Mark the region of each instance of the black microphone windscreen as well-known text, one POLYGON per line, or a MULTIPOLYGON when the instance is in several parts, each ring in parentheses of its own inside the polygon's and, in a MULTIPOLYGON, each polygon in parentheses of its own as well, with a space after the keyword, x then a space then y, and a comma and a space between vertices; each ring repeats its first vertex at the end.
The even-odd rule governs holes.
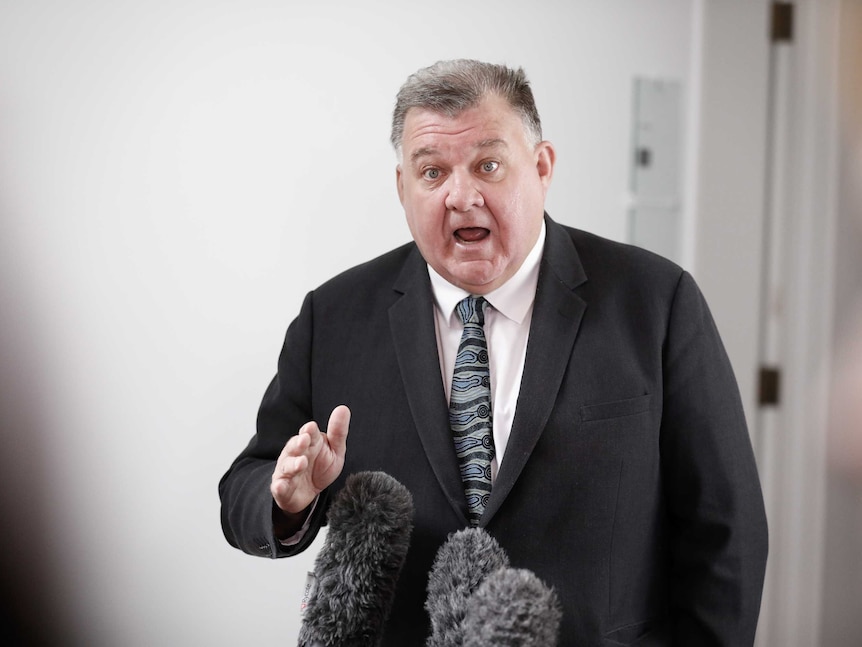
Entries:
POLYGON ((456 647, 461 645, 462 630, 461 625, 467 609, 469 598, 489 574, 509 564, 508 557, 494 538, 481 528, 469 528, 452 534, 438 551, 428 581, 426 606, 431 622, 431 634, 426 643, 427 647, 456 647))
POLYGON ((299 647, 373 647, 379 643, 384 624, 390 612, 398 579, 408 551, 412 531, 413 501, 410 492, 393 477, 381 472, 359 472, 348 477, 343 488, 335 497, 328 512, 328 533, 315 561, 314 572, 316 584, 305 609, 299 635, 299 647))
POLYGON ((488 576, 470 599, 463 623, 463 647, 554 647, 557 643, 562 611, 557 594, 530 571, 522 569, 502 568, 488 576))

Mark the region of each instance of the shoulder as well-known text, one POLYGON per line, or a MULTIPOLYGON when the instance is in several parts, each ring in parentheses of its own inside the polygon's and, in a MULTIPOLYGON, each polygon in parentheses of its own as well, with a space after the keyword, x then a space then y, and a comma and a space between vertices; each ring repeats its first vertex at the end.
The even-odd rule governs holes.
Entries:
POLYGON ((368 261, 345 270, 320 285, 309 294, 307 301, 313 308, 317 322, 328 317, 348 318, 353 323, 369 318, 385 317, 389 308, 400 296, 396 286, 398 279, 408 270, 417 275, 423 271, 427 282, 427 272, 424 261, 415 244, 411 242, 401 246, 368 261))
POLYGON ((380 287, 391 289, 394 282, 401 272, 407 262, 415 255, 419 256, 418 250, 414 242, 409 242, 377 257, 343 271, 325 282, 316 288, 315 293, 321 295, 373 289, 380 287))
POLYGON ((589 292, 611 293, 615 292, 660 293, 672 295, 679 283, 692 279, 685 270, 675 263, 650 251, 628 244, 612 240, 572 227, 553 223, 551 227, 555 230, 552 239, 556 239, 554 255, 571 254, 579 266, 579 272, 583 278, 583 289, 589 292))
POLYGON ((564 227, 574 244, 586 271, 592 275, 613 274, 617 276, 621 273, 625 276, 631 274, 637 277, 673 277, 678 279, 683 271, 679 265, 655 253, 633 245, 612 240, 584 231, 568 227, 564 227))

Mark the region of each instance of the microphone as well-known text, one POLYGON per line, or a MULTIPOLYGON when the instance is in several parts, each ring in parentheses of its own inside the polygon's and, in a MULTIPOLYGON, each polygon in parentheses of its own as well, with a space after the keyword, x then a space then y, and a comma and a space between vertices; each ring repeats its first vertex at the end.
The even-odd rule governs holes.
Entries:
POLYGON ((462 623, 466 614, 470 597, 488 575, 498 569, 509 565, 509 558, 493 537, 481 528, 469 528, 453 533, 439 549, 430 573, 427 589, 428 593, 425 606, 431 620, 431 633, 426 643, 426 647, 460 647, 462 643, 462 623))
POLYGON ((394 478, 382 472, 361 472, 349 475, 343 488, 335 497, 328 512, 329 531, 315 561, 314 572, 316 583, 303 614, 298 647, 373 647, 379 644, 384 624, 390 612, 398 579, 408 551, 413 524, 413 500, 409 491, 394 478))
POLYGON ((462 624, 463 638, 462 647, 554 647, 557 643, 562 614, 560 602, 555 592, 549 588, 532 572, 524 569, 502 568, 489 575, 472 596, 462 624))

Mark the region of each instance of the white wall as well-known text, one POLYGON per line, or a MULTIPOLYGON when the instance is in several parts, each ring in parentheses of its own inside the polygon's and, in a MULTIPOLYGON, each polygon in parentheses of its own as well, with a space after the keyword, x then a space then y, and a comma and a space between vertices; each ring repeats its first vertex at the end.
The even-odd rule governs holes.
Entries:
POLYGON ((306 291, 334 273, 408 239, 394 189, 394 159, 388 145, 388 121, 395 93, 407 74, 440 58, 474 57, 524 66, 532 78, 547 137, 557 144, 559 164, 548 207, 556 219, 620 239, 624 234, 623 197, 627 188, 632 76, 677 78, 689 88, 692 6, 688 0, 612 0, 474 3, 440 0, 434 3, 244 1, 0 0, 0 420, 3 438, 0 503, 6 519, 0 545, 6 583, 26 609, 13 615, 56 629, 61 644, 114 645, 259 644, 295 641, 301 584, 314 555, 275 563, 240 554, 223 541, 218 520, 217 480, 251 435, 260 397, 273 372, 283 333, 306 291))

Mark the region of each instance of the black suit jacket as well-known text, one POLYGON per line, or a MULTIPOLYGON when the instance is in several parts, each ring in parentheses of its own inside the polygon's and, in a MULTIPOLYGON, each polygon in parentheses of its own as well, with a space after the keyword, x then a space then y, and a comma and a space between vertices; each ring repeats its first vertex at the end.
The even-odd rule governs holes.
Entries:
MULTIPOLYGON (((691 277, 675 265, 648 252, 559 225, 546 217, 547 231, 521 387, 510 439, 481 525, 497 538, 516 567, 529 569, 556 589, 565 609, 559 645, 663 645, 739 647, 753 643, 766 559, 767 534, 761 491, 735 379, 706 304, 691 277)), ((223 526, 228 542, 251 554, 280 557, 304 550, 323 521, 326 505, 318 506, 311 531, 299 546, 287 550, 273 538, 269 483, 276 459, 288 437, 308 420, 326 421, 334 406, 346 403, 353 411, 344 473, 330 490, 336 491, 350 472, 384 470, 411 489, 416 505, 412 543, 387 631, 386 645, 422 645, 429 629, 423 607, 427 577, 436 551, 450 533, 467 525, 466 504, 449 426, 434 331, 432 292, 425 262, 412 243, 337 276, 307 296, 300 313, 287 332, 276 375, 264 397, 258 416, 258 431, 220 483, 223 526)))

